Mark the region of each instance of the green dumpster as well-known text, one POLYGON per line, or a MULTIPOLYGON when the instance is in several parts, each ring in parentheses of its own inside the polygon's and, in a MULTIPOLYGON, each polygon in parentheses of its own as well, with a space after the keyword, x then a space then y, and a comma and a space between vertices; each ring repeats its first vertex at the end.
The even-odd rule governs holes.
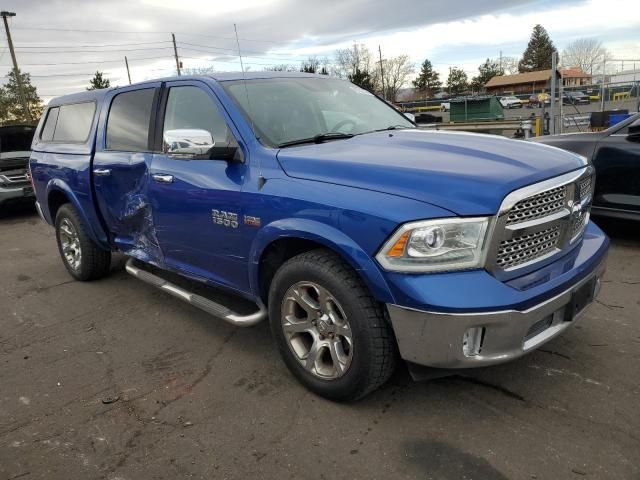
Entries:
POLYGON ((450 100, 450 122, 456 122, 479 121, 492 121, 504 119, 503 109, 496 96, 469 96, 465 97, 461 97, 450 100))

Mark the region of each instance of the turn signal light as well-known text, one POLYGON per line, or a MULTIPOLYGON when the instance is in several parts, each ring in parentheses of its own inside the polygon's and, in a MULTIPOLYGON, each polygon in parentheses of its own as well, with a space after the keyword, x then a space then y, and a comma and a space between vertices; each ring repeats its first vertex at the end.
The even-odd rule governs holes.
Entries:
POLYGON ((398 239, 388 251, 386 256, 393 257, 403 257, 405 249, 411 232, 407 231, 398 238, 398 239))

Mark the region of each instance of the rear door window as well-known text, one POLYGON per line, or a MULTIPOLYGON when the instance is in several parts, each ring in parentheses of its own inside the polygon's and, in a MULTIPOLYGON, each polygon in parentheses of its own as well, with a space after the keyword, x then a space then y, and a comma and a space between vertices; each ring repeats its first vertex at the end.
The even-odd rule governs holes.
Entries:
POLYGON ((58 117, 59 111, 59 107, 56 107, 49 109, 41 134, 41 139, 48 142, 53 141, 53 136, 55 129, 58 117))
POLYGON ((149 88, 126 92, 116 95, 112 102, 107 122, 106 139, 106 149, 111 150, 133 152, 139 152, 150 151, 149 144, 149 132, 152 108, 156 88, 149 88))

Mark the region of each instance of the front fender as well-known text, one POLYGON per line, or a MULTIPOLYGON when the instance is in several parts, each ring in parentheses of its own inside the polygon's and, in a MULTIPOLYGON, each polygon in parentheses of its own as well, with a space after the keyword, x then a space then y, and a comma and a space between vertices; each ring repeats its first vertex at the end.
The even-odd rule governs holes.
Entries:
POLYGON ((252 291, 259 295, 259 264, 261 256, 267 247, 276 240, 287 238, 296 238, 313 241, 323 245, 337 253, 353 267, 364 281, 374 298, 381 302, 394 303, 394 298, 378 266, 370 256, 356 243, 349 237, 339 230, 329 225, 314 220, 289 218, 277 220, 263 227, 258 233, 252 244, 249 259, 249 280, 252 291))
MULTIPOLYGON (((93 222, 89 217, 79 198, 71 188, 65 182, 58 178, 54 178, 47 183, 46 190, 46 204, 41 206, 45 220, 53 226, 55 223, 55 218, 52 217, 49 207, 49 199, 52 192, 58 191, 64 194, 77 212, 88 234, 92 240, 103 248, 110 249, 107 236, 99 224, 98 220, 94 217, 93 222)), ((87 199, 86 204, 92 208, 91 199, 87 199)))

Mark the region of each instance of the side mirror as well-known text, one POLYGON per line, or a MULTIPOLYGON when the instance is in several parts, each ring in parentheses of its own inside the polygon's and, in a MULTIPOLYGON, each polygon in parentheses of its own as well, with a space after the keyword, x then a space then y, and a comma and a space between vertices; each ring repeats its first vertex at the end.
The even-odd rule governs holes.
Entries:
POLYGON ((223 144, 217 145, 210 132, 205 130, 197 129, 176 129, 165 131, 163 137, 163 150, 166 154, 177 158, 192 159, 210 159, 243 163, 243 158, 241 149, 236 145, 223 144))
POLYGON ((636 123, 638 124, 632 124, 628 129, 628 138, 633 141, 640 141, 640 123, 636 123))

